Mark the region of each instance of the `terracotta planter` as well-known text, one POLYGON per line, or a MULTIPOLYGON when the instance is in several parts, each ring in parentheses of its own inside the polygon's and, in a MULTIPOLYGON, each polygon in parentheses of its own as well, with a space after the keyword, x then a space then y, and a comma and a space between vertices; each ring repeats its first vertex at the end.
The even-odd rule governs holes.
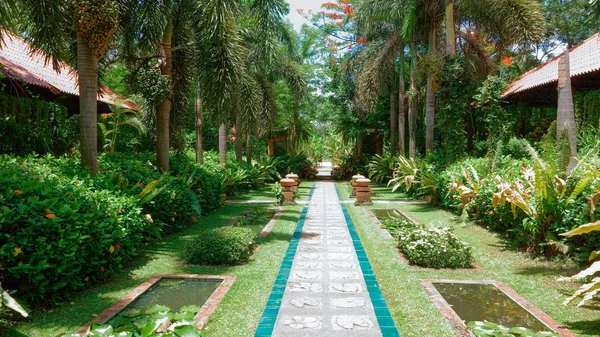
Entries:
POLYGON ((296 182, 292 179, 286 178, 280 180, 280 183, 282 187, 287 187, 289 188, 294 187, 295 183, 296 182))
POLYGON ((369 187, 371 182, 371 180, 367 179, 357 179, 356 182, 357 187, 369 187))

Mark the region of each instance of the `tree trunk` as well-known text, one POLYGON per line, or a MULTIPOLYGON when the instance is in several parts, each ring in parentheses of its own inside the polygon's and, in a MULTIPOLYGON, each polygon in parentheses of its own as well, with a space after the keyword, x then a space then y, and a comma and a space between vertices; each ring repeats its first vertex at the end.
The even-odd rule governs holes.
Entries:
POLYGON ((394 78, 392 88, 390 95, 390 125, 391 133, 390 131, 391 145, 391 155, 396 157, 397 151, 397 142, 396 144, 398 126, 397 120, 398 116, 397 113, 397 107, 398 109, 397 103, 398 95, 396 87, 397 87, 394 73, 394 78))
POLYGON ((406 116, 405 105, 406 97, 404 76, 405 72, 404 66, 405 60, 404 53, 405 45, 402 41, 400 51, 400 65, 399 86, 398 109, 398 144, 399 148, 398 148, 400 155, 404 156, 406 153, 406 146, 405 141, 406 133, 406 116))
POLYGON ((219 128, 219 146, 220 164, 227 166, 227 135, 226 124, 222 123, 219 128))
POLYGON ((243 145, 241 140, 240 123, 240 116, 236 117, 236 123, 235 127, 236 133, 235 145, 236 161, 238 162, 242 162, 243 160, 243 145))
POLYGON ((446 22, 446 55, 456 55, 456 38, 455 34, 454 13, 454 0, 446 0, 446 8, 445 12, 446 22))
POLYGON ((410 89, 411 97, 409 97, 408 121, 409 123, 409 157, 413 159, 416 157, 416 133, 417 125, 416 121, 417 107, 417 78, 416 74, 418 54, 416 41, 411 42, 411 62, 410 85, 410 89))
POLYGON ((162 58, 164 58, 164 62, 161 66, 161 73, 167 76, 170 82, 170 88, 167 97, 156 107, 157 127, 157 140, 156 144, 157 154, 157 160, 160 167, 166 173, 169 169, 169 163, 170 135, 169 124, 172 100, 172 50, 171 43, 173 30, 173 26, 169 23, 166 28, 164 33, 162 42, 159 46, 158 54, 162 58))
POLYGON ((251 136, 249 135, 246 140, 246 152, 247 162, 248 164, 252 164, 252 147, 251 136))
MULTIPOLYGON (((434 134, 435 114, 435 92, 433 88, 433 80, 434 82, 433 74, 430 74, 427 80, 426 105, 426 152, 433 151, 434 134)), ((429 46, 429 54, 435 53, 436 43, 436 39, 437 29, 435 23, 431 29, 430 35, 429 46)))
POLYGON ((291 129, 290 143, 289 146, 290 152, 289 150, 291 156, 295 156, 296 155, 297 135, 298 123, 299 119, 298 108, 296 103, 294 103, 293 114, 293 125, 291 129))
POLYGON ((82 167, 90 169, 91 174, 95 176, 98 172, 97 155, 97 130, 98 126, 97 107, 98 83, 98 61, 95 55, 81 35, 77 33, 77 67, 79 79, 80 107, 80 141, 81 163, 82 167))
POLYGON ((198 80, 196 91, 195 114, 196 143, 196 162, 201 165, 204 163, 203 158, 203 135, 202 112, 203 114, 202 107, 202 102, 200 86, 200 81, 198 80))
POLYGON ((570 172, 577 164, 576 158, 577 154, 577 139, 572 90, 570 72, 569 50, 567 49, 561 57, 559 61, 559 65, 558 72, 559 76, 558 87, 558 98, 557 121, 557 138, 559 141, 565 131, 568 133, 568 139, 570 150, 570 159, 568 169, 570 172))

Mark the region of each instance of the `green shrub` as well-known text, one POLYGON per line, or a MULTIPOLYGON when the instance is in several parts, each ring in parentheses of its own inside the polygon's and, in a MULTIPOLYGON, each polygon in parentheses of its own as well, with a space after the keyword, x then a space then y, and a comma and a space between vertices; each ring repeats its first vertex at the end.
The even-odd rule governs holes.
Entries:
POLYGON ((186 263, 206 265, 236 265, 247 261, 252 253, 254 248, 254 241, 256 237, 253 231, 249 228, 231 227, 223 227, 202 232, 186 245, 184 255, 186 263))
POLYGON ((32 303, 63 301, 65 294, 87 288, 91 283, 102 280, 121 268, 135 256, 138 247, 142 245, 145 233, 151 232, 152 224, 147 222, 135 198, 117 195, 107 190, 95 190, 84 181, 55 174, 50 166, 41 161, 20 161, 5 156, 0 158, 0 230, 0 275, 3 285, 11 289, 20 289, 18 294, 32 303))
POLYGON ((430 228, 426 226, 422 226, 419 228, 408 231, 400 231, 398 235, 398 246, 401 252, 404 254, 411 264, 427 268, 471 268, 473 261, 471 249, 466 243, 462 241, 447 228, 430 228))
POLYGON ((529 159, 530 155, 527 146, 526 141, 521 139, 515 138, 511 138, 504 147, 503 152, 504 155, 508 155, 515 159, 529 159))

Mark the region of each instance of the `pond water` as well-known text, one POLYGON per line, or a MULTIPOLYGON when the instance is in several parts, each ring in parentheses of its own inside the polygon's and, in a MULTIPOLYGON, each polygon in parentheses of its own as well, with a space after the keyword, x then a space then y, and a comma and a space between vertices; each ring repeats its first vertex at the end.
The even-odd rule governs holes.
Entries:
POLYGON ((223 280, 213 279, 202 280, 196 279, 179 279, 163 278, 149 290, 140 296, 132 303, 123 310, 126 311, 138 309, 143 311, 154 304, 158 304, 168 306, 174 313, 187 305, 195 305, 202 306, 207 301, 223 280))
POLYGON ((264 208, 255 208, 232 226, 241 226, 246 227, 251 229, 258 235, 271 219, 277 211, 276 209, 264 208))
POLYGON ((434 283, 434 286, 463 321, 467 323, 474 321, 487 321, 502 325, 509 327, 524 327, 536 331, 552 331, 550 329, 498 288, 494 285, 488 284, 439 283, 434 283))
POLYGON ((403 215, 399 210, 395 209, 375 209, 371 211, 383 225, 387 227, 396 222, 402 220, 411 221, 403 215))

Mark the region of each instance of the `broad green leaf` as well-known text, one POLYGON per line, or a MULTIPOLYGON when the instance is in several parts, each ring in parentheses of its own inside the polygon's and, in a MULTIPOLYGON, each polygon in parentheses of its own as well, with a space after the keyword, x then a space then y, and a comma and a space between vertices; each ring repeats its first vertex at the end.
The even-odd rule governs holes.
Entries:
POLYGON ((179 326, 174 329, 174 331, 178 336, 183 337, 201 337, 200 332, 195 326, 191 325, 187 325, 183 326, 179 326))
POLYGON ((113 329, 112 326, 108 325, 102 325, 94 323, 92 323, 90 330, 89 337, 109 337, 113 333, 113 329))

